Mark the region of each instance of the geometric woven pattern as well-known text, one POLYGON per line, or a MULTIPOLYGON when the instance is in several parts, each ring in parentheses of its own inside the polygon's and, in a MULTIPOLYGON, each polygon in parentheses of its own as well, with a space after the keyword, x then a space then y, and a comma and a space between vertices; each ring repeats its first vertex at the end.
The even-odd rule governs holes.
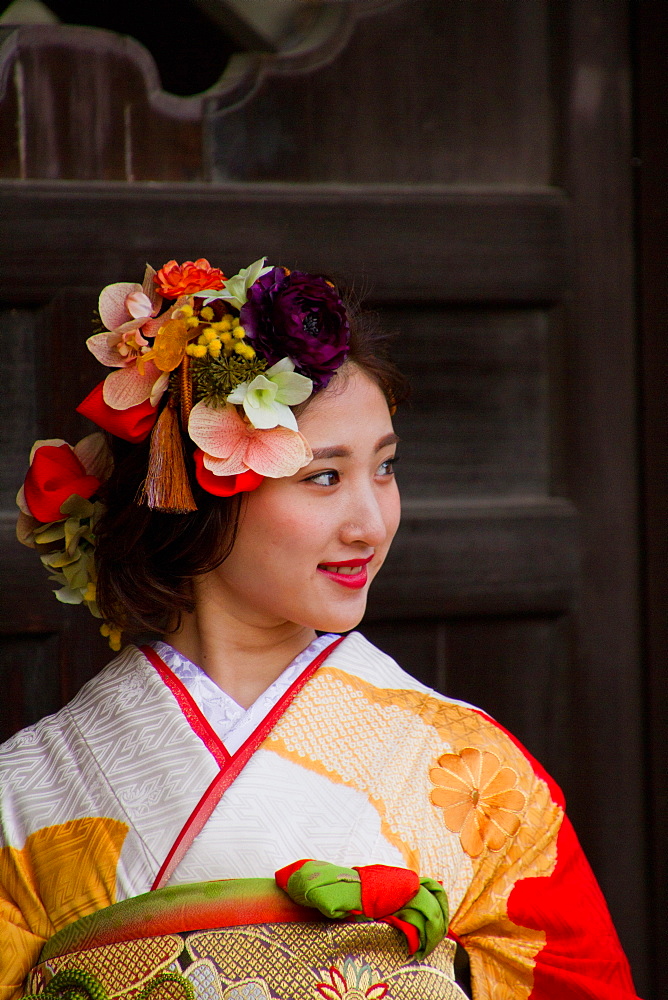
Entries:
POLYGON ((54 958, 39 964, 29 977, 29 992, 39 992, 41 982, 48 982, 52 975, 64 970, 78 969, 93 974, 110 996, 141 988, 158 973, 166 969, 180 954, 183 948, 183 940, 177 935, 167 935, 160 938, 135 940, 116 945, 91 949, 61 958, 54 958))
MULTIPOLYGON (((283 923, 224 928, 120 943, 90 949, 41 963, 29 977, 29 992, 41 993, 53 974, 66 970, 80 970, 93 974, 112 1000, 134 997, 153 977, 164 971, 178 972, 192 984, 196 1000, 322 1000, 322 996, 350 1000, 384 996, 388 1000, 463 1000, 464 995, 454 981, 453 967, 454 943, 447 938, 423 961, 413 961, 407 955, 404 935, 385 924, 366 925, 329 922, 323 924, 283 923)), ((160 989, 151 995, 159 1000, 163 995, 160 989)), ((165 996, 179 995, 169 989, 165 996)))

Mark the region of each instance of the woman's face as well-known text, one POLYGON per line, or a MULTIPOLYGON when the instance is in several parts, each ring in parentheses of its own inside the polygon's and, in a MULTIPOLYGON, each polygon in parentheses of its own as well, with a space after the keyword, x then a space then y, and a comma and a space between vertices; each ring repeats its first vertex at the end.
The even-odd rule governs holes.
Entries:
POLYGON ((235 544, 230 555, 214 573, 226 607, 245 621, 265 627, 290 622, 315 630, 341 632, 353 628, 364 615, 369 585, 384 561, 400 520, 400 499, 392 467, 397 440, 385 398, 376 384, 352 364, 311 402, 297 422, 315 454, 312 462, 291 478, 265 479, 259 488, 248 495, 235 544))

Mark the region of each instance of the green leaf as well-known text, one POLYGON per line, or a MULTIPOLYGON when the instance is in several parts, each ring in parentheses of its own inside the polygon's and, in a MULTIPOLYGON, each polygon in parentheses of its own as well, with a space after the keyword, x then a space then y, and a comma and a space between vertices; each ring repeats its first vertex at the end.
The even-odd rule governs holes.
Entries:
POLYGON ((72 494, 68 499, 64 501, 60 508, 61 512, 69 518, 89 518, 93 513, 94 507, 91 502, 76 494, 72 494))
POLYGON ((35 529, 34 536, 36 543, 41 544, 46 544, 61 540, 65 537, 65 533, 64 522, 52 522, 39 529, 35 529))
POLYGON ((49 553, 40 557, 43 565, 48 568, 55 569, 61 569, 78 561, 79 557, 78 553, 71 557, 65 550, 60 550, 55 552, 49 553))
POLYGON ((74 555, 78 546, 78 542, 86 533, 88 529, 88 525, 80 523, 79 519, 74 517, 68 519, 65 523, 65 536, 66 550, 70 555, 74 555))

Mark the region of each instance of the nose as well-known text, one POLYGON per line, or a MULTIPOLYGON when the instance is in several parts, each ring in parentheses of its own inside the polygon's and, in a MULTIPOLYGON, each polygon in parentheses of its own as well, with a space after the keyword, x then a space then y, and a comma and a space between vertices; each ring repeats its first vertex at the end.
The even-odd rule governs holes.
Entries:
POLYGON ((381 546, 387 539, 390 531, 394 532, 394 528, 390 526, 390 512, 386 510, 390 497, 387 492, 380 496, 370 485, 362 490, 356 490, 351 496, 340 529, 340 537, 344 544, 349 545, 358 542, 375 548, 381 546))

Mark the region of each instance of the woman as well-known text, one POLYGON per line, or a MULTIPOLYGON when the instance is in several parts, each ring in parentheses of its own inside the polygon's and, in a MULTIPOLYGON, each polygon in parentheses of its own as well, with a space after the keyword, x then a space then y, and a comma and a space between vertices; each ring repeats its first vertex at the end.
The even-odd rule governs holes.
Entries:
POLYGON ((121 631, 149 631, 164 638, 124 651, 61 712, 20 733, 2 747, 2 849, 0 853, 0 998, 19 996, 24 989, 53 996, 171 995, 270 998, 462 997, 451 970, 456 941, 467 951, 477 998, 630 998, 636 994, 604 902, 565 816, 560 790, 520 745, 482 712, 426 689, 354 631, 365 610, 368 587, 384 561, 400 519, 391 413, 404 392, 400 376, 384 355, 382 340, 346 308, 336 288, 324 278, 255 263, 228 280, 204 259, 147 271, 143 285, 109 285, 100 296, 101 331, 87 345, 113 371, 78 409, 112 434, 113 466, 98 434, 72 448, 63 442, 37 442, 19 502, 21 540, 42 547, 63 601, 81 602, 106 619, 102 629, 118 647, 121 631))

